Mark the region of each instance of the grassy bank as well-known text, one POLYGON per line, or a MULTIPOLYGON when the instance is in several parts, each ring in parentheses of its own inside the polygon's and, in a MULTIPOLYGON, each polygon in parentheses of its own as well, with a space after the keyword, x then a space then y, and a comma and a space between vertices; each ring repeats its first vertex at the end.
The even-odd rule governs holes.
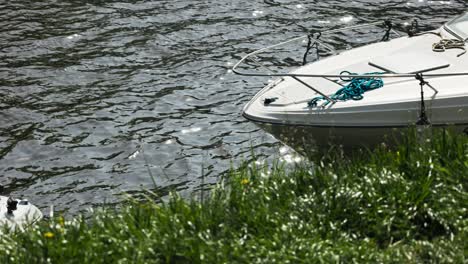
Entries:
POLYGON ((333 151, 323 156, 312 158, 316 166, 300 166, 289 172, 280 165, 271 168, 246 164, 234 170, 201 201, 199 197, 187 201, 173 194, 168 202, 156 204, 149 193, 147 201, 130 201, 120 208, 97 211, 88 221, 78 217, 67 222, 60 217, 40 224, 24 232, 11 233, 0 238, 0 263, 7 263, 184 263, 361 263, 370 262, 399 263, 466 263, 468 232, 468 192, 468 141, 466 136, 455 137, 441 132, 425 142, 411 136, 396 149, 388 150, 384 148, 347 157, 342 156, 339 151, 333 151))

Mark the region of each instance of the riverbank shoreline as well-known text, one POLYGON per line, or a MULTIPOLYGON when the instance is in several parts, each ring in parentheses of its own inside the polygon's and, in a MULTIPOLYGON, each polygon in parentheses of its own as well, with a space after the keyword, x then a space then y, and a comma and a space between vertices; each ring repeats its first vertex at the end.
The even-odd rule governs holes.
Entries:
POLYGON ((0 238, 0 263, 7 263, 235 263, 375 263, 465 263, 466 242, 468 235, 467 199, 468 139, 467 135, 455 135, 445 131, 431 135, 430 139, 421 141, 416 133, 409 134, 404 142, 392 149, 383 147, 373 150, 364 150, 351 156, 345 156, 337 149, 310 158, 316 166, 300 165, 288 171, 283 164, 261 165, 251 162, 232 169, 211 191, 188 200, 180 197, 174 192, 166 202, 153 202, 160 199, 148 191, 144 201, 131 199, 115 208, 98 209, 87 219, 80 217, 65 219, 59 216, 31 227, 22 232, 8 232, 0 238))

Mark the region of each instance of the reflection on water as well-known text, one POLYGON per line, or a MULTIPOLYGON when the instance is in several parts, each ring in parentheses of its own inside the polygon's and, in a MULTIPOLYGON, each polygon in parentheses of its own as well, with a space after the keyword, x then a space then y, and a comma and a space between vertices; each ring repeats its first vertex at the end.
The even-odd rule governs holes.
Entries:
MULTIPOLYGON (((243 54, 266 45, 299 35, 310 29, 322 29, 385 19, 407 21, 417 18, 424 22, 424 29, 435 28, 468 6, 467 1, 398 1, 394 0, 316 1, 184 1, 146 0, 125 2, 111 1, 2 1, 0 7, 0 183, 4 188, 1 194, 25 195, 42 209, 53 203, 58 210, 68 210, 72 213, 93 205, 116 202, 121 192, 137 193, 146 188, 155 190, 163 196, 172 188, 186 195, 200 188, 203 170, 204 185, 214 184, 230 164, 250 159, 251 150, 263 161, 279 157, 286 162, 297 162, 302 159, 289 150, 285 151, 279 142, 241 117, 240 112, 243 106, 268 80, 263 78, 244 79, 232 74, 231 67, 243 54), (149 173, 154 176, 155 187, 149 173)), ((347 49, 346 41, 352 46, 375 40, 361 31, 360 41, 348 34, 333 36, 331 43, 338 49, 347 49)), ((292 66, 301 64, 303 47, 276 53, 280 58, 269 62, 292 66)))

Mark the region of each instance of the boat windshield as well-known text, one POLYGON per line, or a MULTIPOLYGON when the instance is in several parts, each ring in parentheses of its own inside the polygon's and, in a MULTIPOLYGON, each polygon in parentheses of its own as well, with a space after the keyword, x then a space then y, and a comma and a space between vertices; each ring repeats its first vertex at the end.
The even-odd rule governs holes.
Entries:
POLYGON ((464 40, 468 40, 468 12, 466 12, 466 13, 462 15, 447 23, 446 28, 448 28, 451 32, 455 34, 460 38, 464 40))

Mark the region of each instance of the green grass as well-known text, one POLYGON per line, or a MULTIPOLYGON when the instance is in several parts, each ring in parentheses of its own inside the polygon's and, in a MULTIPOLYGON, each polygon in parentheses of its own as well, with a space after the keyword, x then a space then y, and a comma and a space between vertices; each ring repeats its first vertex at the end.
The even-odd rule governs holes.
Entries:
POLYGON ((351 157, 342 155, 340 151, 332 151, 324 155, 310 158, 317 166, 301 165, 292 170, 287 170, 280 163, 273 166, 257 166, 253 163, 245 164, 231 171, 204 199, 203 203, 197 198, 186 200, 174 194, 164 203, 152 202, 157 198, 149 194, 145 201, 130 200, 118 208, 97 210, 88 220, 80 217, 65 221, 60 217, 33 227, 24 232, 13 232, 0 237, 0 263, 273 263, 466 263, 468 232, 468 192, 468 140, 466 136, 455 136, 445 132, 435 133, 430 140, 419 140, 413 132, 397 148, 358 152, 351 157))

